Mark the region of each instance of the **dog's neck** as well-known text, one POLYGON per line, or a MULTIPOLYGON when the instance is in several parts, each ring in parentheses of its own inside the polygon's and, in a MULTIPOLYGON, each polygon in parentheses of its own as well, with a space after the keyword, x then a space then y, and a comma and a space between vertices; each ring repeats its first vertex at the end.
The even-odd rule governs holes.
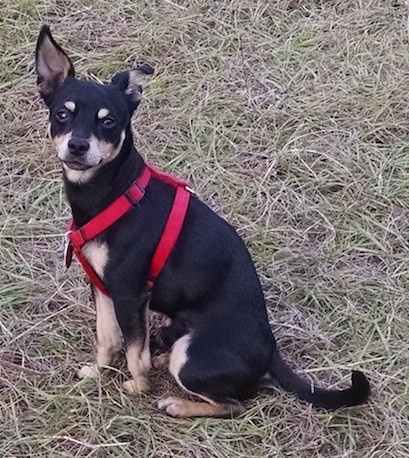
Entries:
POLYGON ((126 134, 125 140, 120 152, 116 158, 99 169, 91 179, 85 183, 71 183, 63 173, 65 190, 71 209, 74 222, 77 227, 82 226, 92 218, 103 210, 113 201, 126 191, 133 181, 141 172, 144 166, 144 162, 142 158, 136 150, 134 146, 131 132, 128 127, 126 134))

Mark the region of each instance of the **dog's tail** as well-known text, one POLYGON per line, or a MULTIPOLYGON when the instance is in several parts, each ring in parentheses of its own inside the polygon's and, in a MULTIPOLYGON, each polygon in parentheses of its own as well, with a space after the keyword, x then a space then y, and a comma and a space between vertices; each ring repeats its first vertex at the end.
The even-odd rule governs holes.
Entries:
POLYGON ((270 374, 284 390, 295 394, 302 400, 312 403, 314 407, 329 410, 334 410, 343 407, 358 405, 364 403, 368 398, 370 394, 370 386, 368 380, 362 372, 356 371, 352 371, 352 384, 350 388, 343 390, 330 390, 319 388, 314 388, 307 382, 298 376, 281 357, 277 351, 274 351, 271 359, 270 368, 270 374))

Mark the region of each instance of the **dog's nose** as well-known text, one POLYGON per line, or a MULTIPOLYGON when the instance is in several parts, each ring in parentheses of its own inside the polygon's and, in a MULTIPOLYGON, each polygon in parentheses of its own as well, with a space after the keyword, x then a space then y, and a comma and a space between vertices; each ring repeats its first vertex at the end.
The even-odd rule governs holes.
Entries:
POLYGON ((68 142, 68 148, 70 153, 75 156, 81 156, 83 155, 89 150, 90 146, 89 142, 87 139, 78 137, 72 137, 68 142))

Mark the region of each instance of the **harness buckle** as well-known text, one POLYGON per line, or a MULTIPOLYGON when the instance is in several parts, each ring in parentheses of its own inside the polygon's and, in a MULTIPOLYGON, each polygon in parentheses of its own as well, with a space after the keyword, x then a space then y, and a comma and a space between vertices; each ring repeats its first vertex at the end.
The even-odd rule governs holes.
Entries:
POLYGON ((189 186, 190 185, 186 185, 185 184, 184 189, 187 191, 191 194, 194 195, 196 195, 196 191, 189 186))
POLYGON ((64 259, 65 265, 67 269, 70 267, 72 261, 73 255, 73 247, 71 242, 69 238, 69 235, 74 231, 70 230, 64 234, 64 259))
POLYGON ((132 185, 125 191, 124 195, 128 200, 131 204, 133 206, 134 206, 141 200, 145 193, 145 188, 140 185, 137 181, 134 181, 132 185), (140 192, 135 196, 133 192, 136 188, 140 192))

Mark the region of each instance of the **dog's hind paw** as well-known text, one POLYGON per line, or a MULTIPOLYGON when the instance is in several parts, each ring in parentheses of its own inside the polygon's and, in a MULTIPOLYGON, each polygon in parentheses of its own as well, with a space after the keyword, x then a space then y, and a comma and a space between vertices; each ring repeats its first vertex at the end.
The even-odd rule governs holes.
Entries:
POLYGON ((165 369, 169 367, 169 353, 162 353, 162 354, 155 356, 152 359, 152 366, 156 369, 165 369))
POLYGON ((78 372, 79 379, 80 378, 94 378, 92 379, 98 378, 99 374, 99 372, 98 368, 94 365, 84 365, 78 372))
POLYGON ((186 401, 180 398, 171 396, 167 398, 159 400, 157 404, 159 409, 165 411, 169 415, 175 417, 186 416, 185 407, 186 401))
POLYGON ((150 385, 146 377, 141 376, 137 379, 131 379, 124 382, 122 386, 123 388, 128 394, 133 395, 142 393, 147 392, 150 390, 150 385))
POLYGON ((158 408, 165 411, 169 415, 175 417, 211 417, 232 418, 241 415, 245 409, 238 401, 230 403, 215 403, 185 400, 181 398, 172 396, 158 401, 158 408))

